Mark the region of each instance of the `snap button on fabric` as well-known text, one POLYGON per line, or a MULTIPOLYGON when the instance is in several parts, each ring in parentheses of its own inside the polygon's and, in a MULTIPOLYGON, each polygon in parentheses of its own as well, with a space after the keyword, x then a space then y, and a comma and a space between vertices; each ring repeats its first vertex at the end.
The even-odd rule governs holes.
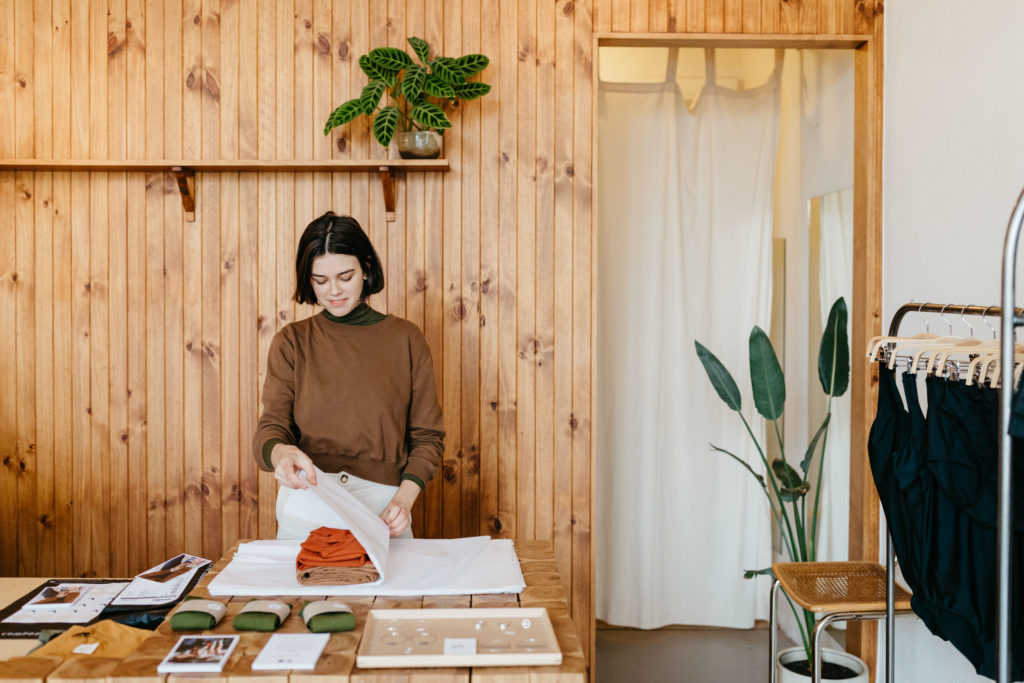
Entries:
POLYGON ((340 478, 340 482, 343 483, 347 483, 349 478, 347 474, 342 474, 340 478))

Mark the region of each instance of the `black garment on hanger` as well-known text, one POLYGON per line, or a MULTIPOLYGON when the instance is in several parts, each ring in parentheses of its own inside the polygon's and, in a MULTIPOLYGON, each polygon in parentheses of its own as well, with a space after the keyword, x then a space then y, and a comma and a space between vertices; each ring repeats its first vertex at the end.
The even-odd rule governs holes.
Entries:
MULTIPOLYGON (((878 410, 869 438, 869 455, 873 473, 903 575, 913 592, 912 607, 932 633, 951 642, 982 675, 994 677, 996 666, 996 588, 998 433, 998 393, 991 389, 933 377, 927 379, 928 414, 925 418, 918 399, 916 375, 904 374, 903 381, 907 410, 898 394, 895 372, 881 365, 878 410)), ((1024 677, 1024 585, 1012 594, 1011 619, 1013 650, 1011 673, 1015 681, 1024 677)), ((1024 540, 1022 515, 1014 515, 1014 549, 1010 575, 1020 577, 1024 569, 1019 550, 1024 540)), ((1024 455, 1024 445, 1015 441, 1014 449, 1024 455)), ((1024 500, 1020 486, 1014 502, 1024 500)))

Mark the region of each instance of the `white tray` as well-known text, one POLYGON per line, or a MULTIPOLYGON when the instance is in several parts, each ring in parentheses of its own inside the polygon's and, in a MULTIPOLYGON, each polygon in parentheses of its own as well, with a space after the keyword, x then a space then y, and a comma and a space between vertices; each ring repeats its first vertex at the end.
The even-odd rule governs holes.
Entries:
POLYGON ((464 608, 460 609, 375 609, 370 611, 357 654, 357 665, 362 668, 453 667, 559 665, 563 659, 546 608, 464 608))

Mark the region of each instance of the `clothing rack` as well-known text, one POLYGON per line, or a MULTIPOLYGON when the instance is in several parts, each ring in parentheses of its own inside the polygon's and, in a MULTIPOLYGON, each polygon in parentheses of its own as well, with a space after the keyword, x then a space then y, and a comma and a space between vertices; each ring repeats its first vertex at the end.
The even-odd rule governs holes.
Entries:
POLYGON ((1011 593, 1010 572, 1012 547, 1011 524, 1012 468, 1012 438, 1008 430, 1012 410, 1014 342, 1014 329, 1024 324, 1024 318, 1015 308, 1016 266, 1019 239, 1024 216, 1024 191, 1022 191, 1009 220, 1004 246, 1002 279, 1001 352, 1002 387, 1000 391, 998 502, 998 539, 997 562, 998 574, 997 603, 998 607, 997 628, 997 683, 1010 683, 1010 601, 1011 593))
MULTIPOLYGON (((1009 683, 1009 622, 1010 492, 1006 486, 1009 482, 1011 438, 1008 432, 1011 411, 1014 364, 1014 326, 1024 325, 1024 310, 1013 308, 1013 269, 1010 265, 1010 297, 1008 302, 1006 294, 1005 269, 1004 278, 1003 307, 929 303, 907 303, 899 308, 890 322, 889 336, 898 336, 901 322, 908 313, 930 313, 978 316, 999 315, 1002 322, 1002 337, 1000 361, 1011 360, 1001 363, 1000 410, 1000 446, 998 534, 999 539, 997 565, 999 569, 998 616, 997 628, 999 660, 999 683, 1009 683), (1015 311, 1013 316, 1003 316, 1005 310, 1015 311), (1012 388, 1007 393, 1001 390, 1007 386, 1012 388), (1014 321, 1007 328, 1007 319, 1014 321)), ((887 529, 886 571, 886 682, 894 682, 894 600, 895 578, 893 541, 887 529)), ((1020 218, 1024 218, 1024 192, 1014 215, 1018 220, 1015 230, 1020 231, 1020 218)), ((1014 224, 1011 219, 1011 230, 1014 224)))

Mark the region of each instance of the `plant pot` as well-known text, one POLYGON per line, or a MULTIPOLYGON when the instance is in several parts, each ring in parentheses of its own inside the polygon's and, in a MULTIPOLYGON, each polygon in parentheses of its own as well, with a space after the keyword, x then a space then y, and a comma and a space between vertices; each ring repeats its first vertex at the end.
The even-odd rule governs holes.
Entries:
POLYGON ((440 137, 435 131, 404 131, 395 133, 394 137, 399 154, 404 159, 434 159, 439 157, 441 152, 441 142, 440 137))
MULTIPOLYGON (((842 680, 846 683, 867 683, 869 679, 868 668, 864 662, 855 656, 842 651, 825 648, 822 652, 822 661, 842 665, 856 673, 854 677, 845 679, 823 678, 823 681, 842 680)), ((805 650, 801 647, 795 647, 781 651, 778 655, 776 664, 778 683, 807 683, 812 680, 810 676, 794 672, 784 666, 785 662, 792 662, 806 660, 805 650)))

